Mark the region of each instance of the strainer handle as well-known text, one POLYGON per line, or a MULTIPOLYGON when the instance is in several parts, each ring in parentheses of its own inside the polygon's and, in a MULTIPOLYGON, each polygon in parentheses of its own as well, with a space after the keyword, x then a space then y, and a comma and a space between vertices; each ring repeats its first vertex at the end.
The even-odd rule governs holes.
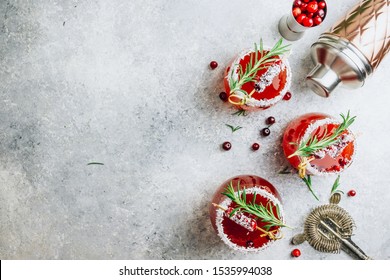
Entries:
POLYGON ((343 238, 341 239, 343 244, 346 248, 349 251, 353 253, 361 259, 364 260, 370 260, 371 258, 364 253, 350 238, 347 239, 343 238))

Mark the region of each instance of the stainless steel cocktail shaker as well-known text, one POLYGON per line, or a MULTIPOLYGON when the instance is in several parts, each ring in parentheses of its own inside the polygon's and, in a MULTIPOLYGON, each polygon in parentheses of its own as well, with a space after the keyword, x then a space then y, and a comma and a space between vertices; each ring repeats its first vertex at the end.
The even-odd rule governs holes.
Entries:
POLYGON ((321 35, 317 42, 312 45, 311 50, 312 59, 316 65, 307 76, 307 84, 317 94, 324 97, 328 97, 334 89, 341 85, 350 88, 358 88, 364 85, 365 79, 374 72, 384 57, 390 51, 390 0, 360 0, 360 3, 355 6, 348 14, 331 28, 329 32, 326 32, 321 35))

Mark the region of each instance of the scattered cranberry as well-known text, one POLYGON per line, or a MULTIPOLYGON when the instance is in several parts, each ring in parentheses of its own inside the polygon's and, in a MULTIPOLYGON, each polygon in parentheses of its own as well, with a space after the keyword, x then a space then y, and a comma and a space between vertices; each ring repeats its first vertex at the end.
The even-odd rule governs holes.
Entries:
POLYGON ((258 143, 253 143, 252 145, 252 149, 255 151, 259 150, 260 146, 258 143))
POLYGON ((266 123, 269 125, 271 125, 275 123, 276 121, 274 117, 271 116, 267 118, 266 123))
POLYGON ((219 97, 222 101, 226 102, 228 100, 228 96, 226 92, 220 92, 219 97))
POLYGON ((215 61, 211 61, 210 64, 210 68, 213 69, 217 68, 218 67, 218 63, 215 61))
POLYGON ((316 15, 320 16, 322 18, 326 17, 325 16, 325 11, 322 9, 321 9, 317 11, 316 15))
POLYGON ((224 142, 222 146, 223 149, 227 151, 231 149, 232 146, 230 142, 224 142))
POLYGON ((314 23, 313 21, 314 20, 308 17, 306 17, 302 22, 302 24, 306 27, 312 27, 314 23))
POLYGON ((292 256, 298 258, 296 257, 300 257, 301 253, 299 249, 294 249, 291 253, 292 256))
POLYGON ((292 96, 291 92, 288 92, 284 95, 283 100, 289 101, 287 100, 290 100, 292 96))
POLYGON ((265 136, 269 136, 270 134, 271 133, 269 128, 263 128, 261 132, 262 135, 265 136))
POLYGON ((253 247, 254 246, 254 242, 250 240, 246 242, 246 246, 249 247, 253 247))
POLYGON ((313 2, 309 2, 307 6, 307 11, 311 13, 313 13, 317 12, 318 8, 318 5, 316 1, 311 1, 313 2))
POLYGON ((314 25, 320 25, 322 22, 322 18, 320 16, 316 16, 313 20, 314 25))
POLYGON ((295 18, 302 13, 301 9, 299 7, 295 7, 294 9, 293 7, 292 13, 294 17, 295 18))
POLYGON ((303 24, 303 21, 308 17, 304 14, 300 14, 296 19, 297 22, 301 24, 303 24))
POLYGON ((356 191, 355 190, 351 190, 349 191, 348 192, 348 196, 353 197, 356 195, 356 191))
POLYGON ((324 9, 326 6, 326 2, 325 1, 322 1, 318 2, 318 8, 320 9, 324 9))

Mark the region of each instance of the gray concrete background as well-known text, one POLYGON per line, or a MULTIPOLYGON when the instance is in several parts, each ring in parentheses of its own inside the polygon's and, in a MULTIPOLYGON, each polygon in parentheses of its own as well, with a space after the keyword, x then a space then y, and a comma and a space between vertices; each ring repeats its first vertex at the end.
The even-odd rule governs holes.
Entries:
MULTIPOLYGON (((277 174, 287 164, 280 149, 281 135, 288 122, 302 113, 318 111, 336 115, 349 109, 359 116, 352 129, 358 134, 358 151, 354 164, 341 176, 342 190, 356 189, 358 195, 353 198, 343 197, 341 204, 355 219, 357 226, 353 239, 368 254, 377 259, 390 259, 389 214, 389 134, 390 104, 388 72, 390 58, 386 59, 364 88, 355 91, 339 90, 331 99, 323 99, 310 92, 303 81, 312 66, 308 53, 309 48, 319 35, 354 4, 356 0, 330 1, 327 22, 310 32, 301 40, 292 44, 293 51, 290 61, 293 73, 292 98, 289 102, 281 102, 271 109, 244 117, 231 116, 232 110, 219 100, 218 95, 222 88, 222 72, 233 56, 262 37, 267 44, 273 44, 278 39, 277 22, 289 9, 290 1, 252 0, 240 1, 178 0, 56 1, 52 0, 18 1, 1 0, 0 8, 0 259, 290 259, 290 238, 301 230, 304 218, 317 203, 297 177, 277 174), (207 206, 216 188, 229 177, 247 173, 256 174, 270 180, 281 192, 288 223, 296 228, 285 232, 286 237, 267 250, 257 254, 244 254, 231 251, 221 242, 213 231, 208 216, 207 206), (261 138, 258 133, 269 115, 278 119, 269 138, 261 138), (234 146, 230 152, 221 152, 220 143, 230 140, 234 146), (221 66, 213 72, 208 68, 210 60, 217 60, 221 66), (232 134, 225 124, 240 125, 244 128, 232 134), (259 151, 251 152, 250 145, 256 141, 262 145, 259 151), (86 165, 93 161, 101 162, 105 165, 86 165)), ((346 254, 322 254, 305 244, 298 247, 302 250, 301 259, 350 259, 346 254)), ((326 202, 334 177, 313 178, 322 203, 326 202)))

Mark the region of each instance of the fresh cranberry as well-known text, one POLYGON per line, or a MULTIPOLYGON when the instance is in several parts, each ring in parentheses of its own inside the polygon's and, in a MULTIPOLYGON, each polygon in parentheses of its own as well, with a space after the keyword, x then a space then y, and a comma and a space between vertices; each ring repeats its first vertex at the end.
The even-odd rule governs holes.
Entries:
POLYGON ((254 242, 250 240, 246 242, 246 246, 249 247, 253 247, 254 246, 254 242))
POLYGON ((318 8, 318 5, 316 1, 311 1, 313 2, 309 2, 307 5, 307 6, 306 10, 311 13, 313 13, 317 12, 318 8))
POLYGON ((221 100, 225 102, 228 101, 228 96, 226 92, 220 92, 219 97, 221 100))
POLYGON ((302 0, 303 2, 308 3, 311 1, 309 0, 302 0))
POLYGON ((231 149, 232 146, 230 142, 224 142, 222 146, 223 149, 227 151, 231 149))
POLYGON ((325 16, 325 11, 322 9, 321 9, 317 11, 316 15, 320 16, 322 18, 326 17, 325 16))
POLYGON ((348 192, 348 196, 353 197, 356 195, 356 191, 355 190, 351 190, 349 191, 348 192))
POLYGON ((307 18, 305 14, 300 14, 296 19, 297 22, 301 24, 303 24, 304 19, 306 19, 307 18))
POLYGON ((302 24, 306 27, 312 27, 314 23, 313 20, 313 19, 306 17, 302 22, 302 24))
POLYGON ((298 0, 294 1, 294 2, 293 6, 298 7, 303 3, 299 0, 298 0))
POLYGON ((257 143, 253 143, 252 145, 252 149, 255 151, 259 149, 260 147, 261 146, 257 143))
POLYGON ((325 1, 322 1, 318 2, 318 5, 319 9, 324 9, 326 6, 326 2, 325 1))
POLYGON ((284 95, 283 100, 285 100, 287 101, 291 99, 292 95, 290 92, 288 92, 284 95))
POLYGON ((211 61, 210 64, 210 68, 213 69, 217 68, 218 67, 218 63, 215 61, 211 61))
POLYGON ((291 253, 292 256, 298 258, 296 257, 300 257, 301 253, 299 249, 294 249, 291 253))
POLYGON ((316 16, 313 20, 314 25, 316 25, 316 26, 321 24, 322 22, 322 18, 320 16, 316 16))
POLYGON ((263 128, 261 132, 262 135, 265 136, 269 136, 270 134, 271 133, 269 128, 263 128))
POLYGON ((306 12, 306 16, 309 18, 313 18, 314 14, 315 13, 312 13, 308 12, 307 14, 306 12))
POLYGON ((269 125, 271 125, 275 123, 276 121, 274 117, 271 116, 267 118, 266 123, 269 125))
POLYGON ((301 14, 302 12, 300 8, 298 7, 294 7, 292 11, 292 13, 294 17, 295 18, 301 14))
POLYGON ((303 13, 304 10, 305 12, 307 8, 307 4, 306 3, 302 3, 300 6, 300 8, 303 13))

